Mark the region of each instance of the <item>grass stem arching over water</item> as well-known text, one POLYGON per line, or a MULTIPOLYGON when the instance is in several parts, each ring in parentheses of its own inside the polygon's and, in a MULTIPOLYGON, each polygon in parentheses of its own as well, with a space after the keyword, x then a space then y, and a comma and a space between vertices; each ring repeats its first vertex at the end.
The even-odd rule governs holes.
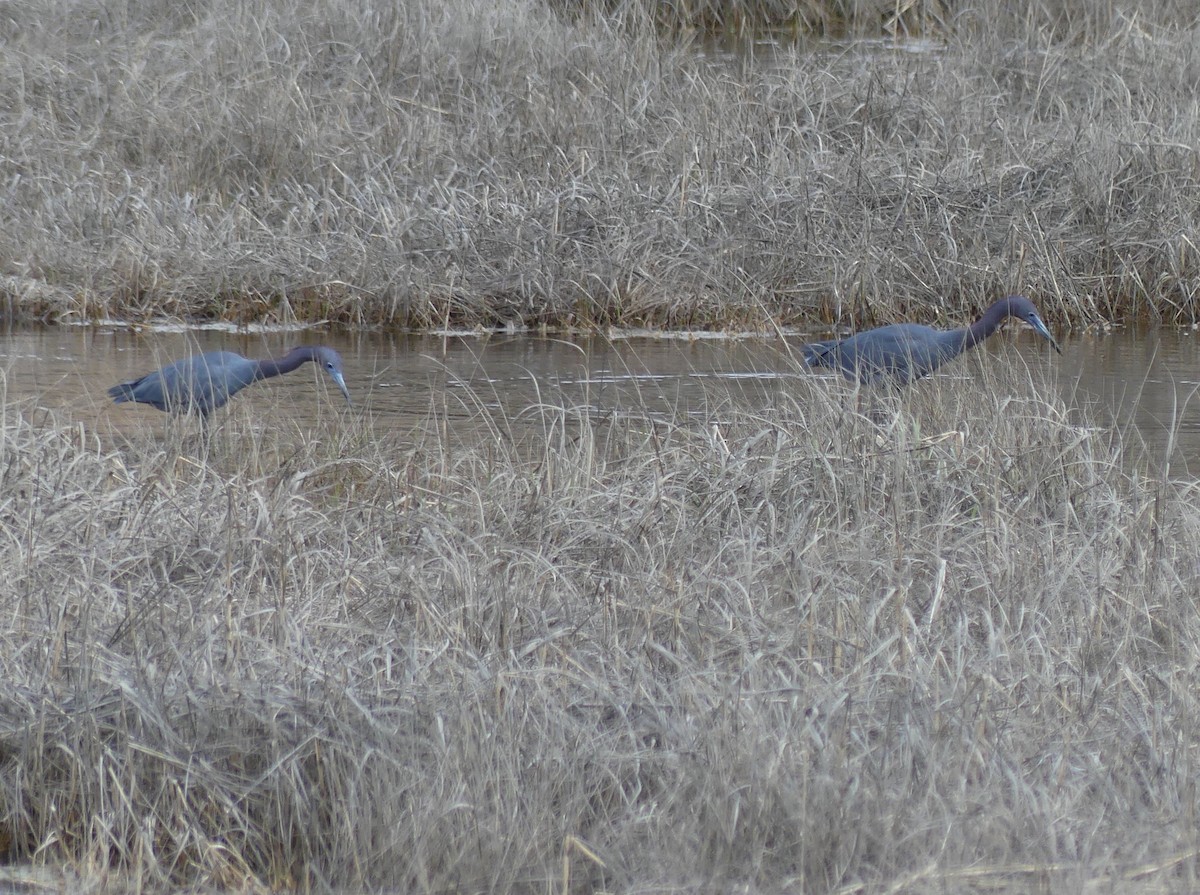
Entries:
POLYGON ((978 382, 935 377, 868 415, 847 383, 804 378, 763 412, 725 406, 678 425, 629 412, 598 420, 547 395, 531 421, 480 420, 491 436, 474 445, 444 441, 435 409, 419 447, 362 426, 276 427, 236 405, 210 442, 143 438, 105 447, 75 427, 11 411, 0 426, 6 540, 0 549, 4 643, 0 653, 0 839, 10 854, 92 873, 103 867, 150 890, 181 886, 520 892, 560 886, 566 864, 573 887, 617 891, 717 887, 769 891, 913 891, 971 873, 1018 891, 1029 872, 1069 885, 1143 873, 1168 890, 1195 886, 1193 779, 1200 710, 1193 683, 1200 495, 1127 469, 1112 437, 1078 425, 1028 381, 978 382))

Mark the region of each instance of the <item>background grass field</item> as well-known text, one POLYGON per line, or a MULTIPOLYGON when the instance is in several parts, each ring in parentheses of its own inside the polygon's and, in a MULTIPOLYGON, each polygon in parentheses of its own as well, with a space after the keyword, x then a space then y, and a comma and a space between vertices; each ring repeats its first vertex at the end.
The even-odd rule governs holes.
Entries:
POLYGON ((421 2, 175 3, 156 0, 89 6, 58 0, 6 6, 0 76, 10 86, 0 103, 0 275, 13 310, 35 317, 295 319, 422 328, 447 325, 744 327, 804 321, 877 322, 913 313, 960 316, 1005 292, 1028 291, 1060 323, 1139 317, 1196 322, 1200 45, 1192 2, 1160 2, 684 4, 548 5, 533 0, 421 2), (792 27, 866 35, 901 34, 901 45, 783 44, 771 60, 703 51, 710 42, 815 10, 843 24, 792 27), (897 9, 918 22, 888 26, 897 9))

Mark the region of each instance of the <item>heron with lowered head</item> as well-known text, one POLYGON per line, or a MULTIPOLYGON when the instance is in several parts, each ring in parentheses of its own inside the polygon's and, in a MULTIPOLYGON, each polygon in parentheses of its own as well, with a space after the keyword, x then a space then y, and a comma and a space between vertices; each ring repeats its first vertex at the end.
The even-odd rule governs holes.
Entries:
POLYGON ((863 383, 889 383, 901 386, 931 373, 942 365, 981 343, 994 333, 1006 317, 1012 317, 1024 321, 1061 355, 1061 348, 1041 318, 1035 306, 1027 297, 1016 295, 1004 298, 990 306, 976 322, 968 326, 949 330, 941 330, 915 323, 899 323, 868 330, 850 337, 807 344, 803 347, 805 361, 809 367, 825 367, 839 370, 846 378, 863 383))
POLYGON ((351 405, 351 400, 344 378, 342 359, 335 350, 322 346, 305 346, 294 348, 281 357, 253 360, 229 351, 214 351, 176 361, 140 378, 113 386, 107 391, 115 403, 134 402, 148 404, 160 410, 177 414, 194 413, 205 419, 211 411, 224 405, 239 391, 255 382, 288 373, 310 361, 319 365, 330 377, 351 405))

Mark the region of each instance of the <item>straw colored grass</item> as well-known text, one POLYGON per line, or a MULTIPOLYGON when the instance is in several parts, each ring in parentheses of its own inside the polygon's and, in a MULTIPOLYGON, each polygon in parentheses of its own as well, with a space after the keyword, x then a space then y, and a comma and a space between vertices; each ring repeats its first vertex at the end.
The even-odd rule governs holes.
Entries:
MULTIPOLYGON (((0 213, 0 280, 11 314, 54 318, 332 320, 358 325, 765 327, 778 323, 960 317, 1006 292, 1029 292, 1057 322, 1140 317, 1195 323, 1200 258, 1196 245, 1199 46, 1192 3, 882 4, 932 21, 918 44, 782 45, 769 58, 719 55, 665 34, 647 5, 554 11, 535 1, 383 4, 308 0, 283 7, 223 0, 202 6, 147 0, 105 12, 51 0, 6 8, 0 76, 11 88, 0 103, 0 153, 6 164, 0 213)), ((881 33, 881 4, 821 6, 831 17, 861 17, 856 33, 881 33)), ((770 18, 771 5, 746 6, 738 15, 770 18)), ((716 6, 678 7, 675 18, 716 6)))
POLYGON ((295 886, 323 891, 880 891, 1078 889, 1099 881, 1115 890, 1191 891, 1197 886, 1195 761, 1200 740, 1195 613, 1200 496, 1194 487, 1144 476, 1111 435, 1083 426, 1020 374, 991 383, 965 360, 971 378, 923 382, 900 401, 806 378, 760 412, 714 404, 683 426, 629 408, 603 419, 553 399, 516 417, 481 416, 484 439, 448 438, 436 408, 419 432, 391 433, 331 421, 306 431, 234 408, 208 444, 184 428, 106 446, 78 428, 9 406, 0 420, 0 638, 0 840, 11 857, 150 892, 189 886, 264 891, 295 886))

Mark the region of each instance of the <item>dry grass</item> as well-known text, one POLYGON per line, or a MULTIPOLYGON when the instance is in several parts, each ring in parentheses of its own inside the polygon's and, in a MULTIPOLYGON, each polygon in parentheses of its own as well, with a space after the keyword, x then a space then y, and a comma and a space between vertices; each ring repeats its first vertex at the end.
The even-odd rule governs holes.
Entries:
POLYGON ((1007 38, 1027 36, 1031 31, 1045 31, 1060 40, 1092 40, 1133 14, 1160 23, 1187 24, 1195 22, 1196 10, 1188 0, 1155 0, 1137 5, 1106 0, 1025 0, 1016 4, 990 0, 826 0, 648 0, 633 2, 555 0, 555 5, 569 11, 601 7, 607 15, 640 23, 651 21, 666 32, 697 32, 717 36, 771 35, 782 38, 815 35, 839 38, 875 38, 882 34, 896 37, 940 36, 984 23, 990 32, 1007 38))
POLYGON ((1200 646, 1195 623, 1200 492, 1139 474, 1110 435, 1078 426, 1019 375, 993 386, 976 368, 968 381, 924 381, 898 404, 809 377, 760 414, 717 404, 685 426, 629 413, 600 420, 551 399, 518 418, 480 417, 486 437, 469 444, 444 437, 438 410, 421 432, 396 435, 348 424, 300 432, 278 420, 249 420, 235 409, 209 445, 177 432, 105 447, 80 429, 8 406, 0 420, 0 632, 0 840, 9 853, 119 886, 456 892, 633 891, 873 892, 1079 890, 1094 881, 1113 891, 1193 891, 1200 882, 1195 842, 1200 646))
MULTIPOLYGON (((149 0, 99 10, 58 0, 6 5, 0 23, 0 77, 11 86, 0 100, 0 283, 12 314, 57 317, 316 319, 420 328, 447 325, 741 327, 826 319, 871 322, 908 315, 956 317, 1009 290, 1031 293, 1058 322, 1141 316, 1194 323, 1200 271, 1197 243, 1200 48, 1192 3, 885 4, 935 22, 911 28, 934 37, 919 53, 879 45, 798 47, 759 65, 725 60, 665 40, 653 23, 656 5, 622 4, 614 15, 556 15, 534 0, 394 4, 309 0, 283 7, 223 0, 199 6, 149 0)), ((819 6, 829 16, 859 16, 855 31, 878 33, 881 8, 868 2, 819 6)), ((738 15, 769 18, 773 6, 746 4, 738 15)))

